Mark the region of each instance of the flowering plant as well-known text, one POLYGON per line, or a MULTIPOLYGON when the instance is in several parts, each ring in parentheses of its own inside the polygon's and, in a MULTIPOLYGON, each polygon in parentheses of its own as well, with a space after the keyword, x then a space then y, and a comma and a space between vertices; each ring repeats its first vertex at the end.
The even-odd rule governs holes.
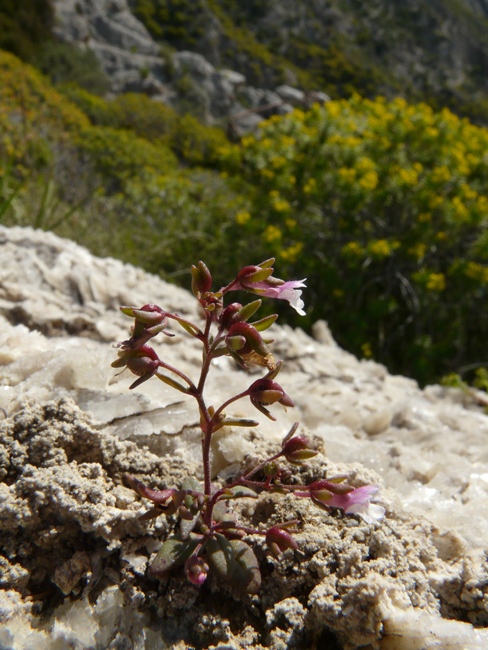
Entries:
POLYGON ((227 507, 228 500, 256 496, 261 491, 292 493, 298 497, 309 498, 321 509, 340 508, 347 514, 356 512, 369 522, 382 516, 381 508, 369 503, 378 486, 364 486, 356 489, 346 483, 344 476, 318 480, 306 485, 286 483, 290 472, 279 464, 284 461, 297 466, 316 455, 305 435, 297 434, 298 422, 293 425, 276 453, 263 461, 257 461, 225 485, 215 485, 211 479, 211 441, 214 433, 226 426, 255 427, 257 420, 233 417, 225 413, 236 400, 249 398, 253 406, 271 420, 276 420, 268 408, 277 402, 287 408, 295 405, 276 379, 283 363, 274 359, 269 347, 271 341, 260 334, 273 324, 277 317, 273 315, 249 322, 262 303, 260 298, 245 305, 235 302, 224 306, 224 296, 239 289, 255 295, 287 300, 299 313, 304 313, 301 296, 305 281, 286 281, 273 277, 273 258, 258 265, 244 267, 232 282, 217 291, 212 291, 212 276, 202 261, 192 268, 192 290, 203 311, 203 328, 174 313, 169 313, 152 303, 139 308, 121 307, 123 313, 135 319, 130 339, 118 344, 119 356, 112 366, 118 368, 126 367, 138 377, 129 388, 135 388, 154 376, 176 390, 193 397, 198 405, 202 438, 203 486, 194 478, 187 479, 179 488, 152 489, 130 474, 126 476, 127 483, 141 496, 152 502, 152 508, 141 518, 145 520, 161 515, 179 517, 179 530, 165 541, 151 565, 152 574, 160 575, 182 564, 190 582, 198 586, 204 583, 210 570, 243 593, 257 593, 262 580, 257 559, 245 537, 262 534, 270 551, 276 556, 289 549, 296 550, 298 546, 293 536, 298 522, 292 519, 263 529, 250 528, 237 521, 227 507), (246 390, 230 397, 217 407, 208 404, 205 397, 205 387, 212 360, 223 355, 231 356, 244 370, 252 363, 267 369, 265 376, 253 381, 246 390), (173 337, 165 328, 174 320, 190 335, 202 343, 202 362, 197 382, 159 358, 154 349, 147 345, 150 339, 160 333, 173 337))

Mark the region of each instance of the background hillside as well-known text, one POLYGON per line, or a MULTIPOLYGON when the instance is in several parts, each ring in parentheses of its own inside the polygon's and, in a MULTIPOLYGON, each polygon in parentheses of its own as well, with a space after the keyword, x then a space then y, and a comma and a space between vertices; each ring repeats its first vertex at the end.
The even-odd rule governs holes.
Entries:
POLYGON ((279 277, 308 278, 307 317, 290 323, 307 327, 324 317, 341 345, 356 354, 385 362, 391 370, 428 382, 454 371, 485 385, 488 263, 488 117, 487 2, 371 2, 367 9, 354 2, 172 2, 141 0, 130 2, 101 0, 93 11, 87 1, 32 2, 4 2, 0 11, 0 46, 9 52, 0 53, 0 221, 6 225, 33 225, 77 240, 98 255, 118 257, 185 285, 187 267, 197 259, 219 260, 221 283, 241 265, 274 256, 279 277), (252 110, 256 118, 245 136, 229 141, 223 129, 236 106, 262 106, 270 97, 281 101, 275 111, 252 110), (311 91, 326 92, 333 100, 316 103, 305 101, 311 91))
POLYGON ((448 106, 459 112, 484 121, 488 120, 488 3, 484 0, 436 0, 426 3, 415 0, 376 0, 370 3, 339 0, 251 0, 244 2, 233 0, 131 0, 134 13, 142 20, 154 38, 179 50, 186 49, 201 53, 215 66, 241 71, 253 85, 270 88, 286 82, 308 90, 324 89, 333 98, 345 97, 355 91, 367 96, 379 94, 389 96, 400 95, 412 101, 424 100, 436 107, 448 106))

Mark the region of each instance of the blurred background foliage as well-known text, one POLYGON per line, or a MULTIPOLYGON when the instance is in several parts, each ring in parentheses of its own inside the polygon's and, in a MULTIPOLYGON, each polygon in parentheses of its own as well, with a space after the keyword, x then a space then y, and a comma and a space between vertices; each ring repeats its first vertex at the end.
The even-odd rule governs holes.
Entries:
MULTIPOLYGON (((306 319, 288 319, 290 324, 308 328, 318 318, 326 318, 338 343, 358 356, 382 361, 392 371, 411 376, 423 384, 464 368, 463 380, 482 376, 476 370, 486 357, 488 265, 488 131, 444 109, 398 99, 364 98, 359 94, 265 121, 256 133, 231 144, 221 129, 205 125, 143 95, 128 94, 106 99, 107 80, 90 55, 42 37, 52 25, 50 2, 39 2, 21 26, 8 23, 8 1, 0 10, 1 46, 18 54, 0 53, 0 223, 51 229, 86 246, 96 255, 115 256, 189 287, 188 266, 201 258, 213 268, 216 284, 223 283, 242 265, 275 256, 278 277, 308 279, 306 319), (37 70, 25 62, 35 59, 37 70)), ((337 73, 348 93, 352 88, 366 95, 372 89, 358 83, 350 76, 337 73)), ((279 56, 260 52, 277 71, 276 81, 282 80, 279 56)), ((19 11, 32 7, 32 2, 16 1, 19 11)), ((245 31, 245 19, 233 26, 245 31)), ((139 1, 139 12, 150 6, 139 1)))

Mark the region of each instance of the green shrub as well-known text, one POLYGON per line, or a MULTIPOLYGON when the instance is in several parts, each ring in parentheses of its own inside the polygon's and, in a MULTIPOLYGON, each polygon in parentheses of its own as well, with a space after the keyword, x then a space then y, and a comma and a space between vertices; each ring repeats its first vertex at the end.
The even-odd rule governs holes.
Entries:
POLYGON ((219 151, 228 141, 222 129, 203 125, 194 117, 188 114, 180 116, 171 108, 144 95, 133 93, 123 94, 112 100, 107 101, 73 85, 66 85, 62 91, 88 115, 93 124, 130 130, 153 143, 158 142, 172 149, 179 159, 191 165, 206 166, 216 166, 219 159, 219 151))
POLYGON ((90 156, 96 170, 103 178, 105 185, 105 191, 109 193, 123 191, 125 185, 130 179, 137 178, 142 182, 155 174, 167 172, 177 167, 177 159, 170 150, 161 145, 156 145, 128 131, 106 127, 99 127, 91 126, 78 135, 76 143, 79 148, 90 156))
POLYGON ((90 49, 82 49, 74 45, 48 40, 39 47, 33 64, 56 85, 61 84, 75 83, 79 88, 89 89, 91 93, 102 95, 109 91, 110 87, 109 79, 102 70, 95 54, 90 49))
POLYGON ((0 168, 13 164, 17 174, 21 176, 29 170, 42 169, 52 160, 55 147, 60 147, 75 133, 88 126, 89 122, 86 116, 57 92, 53 88, 40 73, 28 65, 24 64, 14 56, 0 51, 0 119, 0 168))
POLYGON ((378 358, 394 371, 417 377, 422 382, 431 381, 447 371, 485 356, 483 351, 488 318, 484 305, 488 291, 488 131, 474 126, 445 110, 435 114, 427 105, 412 106, 399 99, 392 102, 356 98, 317 106, 307 113, 298 110, 283 118, 271 118, 254 137, 246 137, 240 146, 221 150, 225 166, 245 179, 254 197, 251 212, 235 219, 233 241, 245 240, 258 259, 276 255, 285 276, 309 276, 309 323, 319 318, 327 319, 340 343, 355 353, 378 358))
POLYGON ((51 32, 54 22, 53 0, 2 0, 0 7, 0 49, 8 51, 26 61, 33 61, 41 44, 51 37, 51 32))

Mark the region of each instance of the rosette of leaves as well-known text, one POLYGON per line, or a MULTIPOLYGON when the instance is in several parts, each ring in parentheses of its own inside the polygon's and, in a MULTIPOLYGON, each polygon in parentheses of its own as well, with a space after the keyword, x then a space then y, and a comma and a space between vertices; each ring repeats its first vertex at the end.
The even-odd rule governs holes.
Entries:
MULTIPOLYGON (((213 517, 216 523, 216 531, 210 533, 203 522, 201 506, 205 499, 202 486, 197 480, 190 478, 183 482, 181 490, 175 501, 182 500, 178 512, 180 518, 178 531, 164 542, 150 566, 150 570, 153 575, 160 576, 184 565, 193 557, 202 559, 219 579, 226 581, 237 593, 257 594, 261 585, 261 577, 258 561, 251 547, 241 539, 243 533, 235 528, 235 521, 227 513, 226 500, 245 497, 255 498, 257 494, 251 489, 244 486, 237 486, 224 491, 213 510, 213 517)), ((154 508, 146 514, 155 515, 160 514, 161 510, 154 512, 154 508)))

